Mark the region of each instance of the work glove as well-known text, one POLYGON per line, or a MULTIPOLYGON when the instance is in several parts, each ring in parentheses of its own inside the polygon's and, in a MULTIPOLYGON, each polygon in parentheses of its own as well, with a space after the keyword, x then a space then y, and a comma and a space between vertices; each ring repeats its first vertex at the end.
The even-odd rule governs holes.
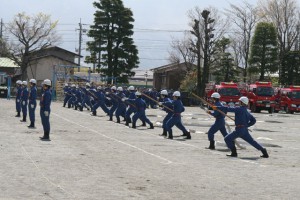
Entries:
POLYGON ((127 100, 124 98, 122 98, 122 101, 125 102, 127 100))
POLYGON ((158 105, 161 106, 164 104, 161 102, 159 102, 158 105))
POLYGON ((24 101, 21 103, 24 105, 27 103, 24 101))
POLYGON ((33 109, 34 108, 34 104, 32 104, 29 106, 33 109))
POLYGON ((18 104, 20 101, 18 98, 17 100, 18 104))
POLYGON ((107 95, 110 93, 108 92, 104 93, 107 95))
POLYGON ((49 115, 49 111, 44 111, 44 114, 47 118, 49 115))
POLYGON ((217 106, 212 106, 213 111, 214 110, 217 110, 217 106))
POLYGON ((111 98, 107 97, 106 98, 107 100, 111 100, 111 98))

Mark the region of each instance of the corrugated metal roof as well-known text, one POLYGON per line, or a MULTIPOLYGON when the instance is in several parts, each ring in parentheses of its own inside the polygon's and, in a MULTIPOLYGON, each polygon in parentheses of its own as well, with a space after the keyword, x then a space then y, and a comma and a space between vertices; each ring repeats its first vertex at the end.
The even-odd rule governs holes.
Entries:
POLYGON ((15 63, 14 61, 8 58, 4 57, 0 57, 0 67, 12 68, 16 68, 20 67, 16 64, 15 63))

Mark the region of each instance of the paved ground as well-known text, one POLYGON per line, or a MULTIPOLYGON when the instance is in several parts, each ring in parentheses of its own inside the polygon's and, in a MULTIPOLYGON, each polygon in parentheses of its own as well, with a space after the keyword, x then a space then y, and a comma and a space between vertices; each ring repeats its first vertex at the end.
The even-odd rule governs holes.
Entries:
MULTIPOLYGON (((19 122, 19 118, 15 118, 14 101, 0 100, 0 199, 84 199, 88 200, 97 199, 196 199, 300 199, 300 115, 275 114, 271 115, 267 113, 255 114, 258 122, 252 129, 252 135, 261 143, 266 146, 270 154, 270 159, 263 159, 259 157, 260 153, 250 146, 241 142, 247 149, 238 151, 240 158, 229 158, 225 156, 227 150, 220 133, 215 137, 218 141, 216 152, 204 149, 208 144, 206 132, 212 123, 212 119, 199 108, 188 108, 184 115, 183 120, 187 127, 196 132, 192 134, 192 140, 185 141, 179 137, 174 140, 167 140, 157 135, 161 133, 161 128, 157 127, 153 130, 148 130, 143 127, 133 130, 122 125, 107 121, 107 117, 99 110, 99 117, 91 117, 88 111, 81 112, 61 107, 61 103, 53 103, 51 117, 51 142, 41 142, 38 137, 43 135, 39 115, 37 109, 37 129, 29 130, 24 123, 19 122)), ((147 110, 151 120, 159 127, 164 112, 157 110, 147 110)), ((179 131, 175 129, 175 135, 180 135, 179 131)))

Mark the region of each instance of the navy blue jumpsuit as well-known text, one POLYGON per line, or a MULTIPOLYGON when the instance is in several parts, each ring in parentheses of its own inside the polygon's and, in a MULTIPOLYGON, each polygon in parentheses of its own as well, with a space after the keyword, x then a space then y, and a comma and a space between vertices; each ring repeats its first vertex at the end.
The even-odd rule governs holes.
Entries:
POLYGON ((260 144, 255 141, 249 133, 248 128, 256 123, 256 119, 249 113, 246 106, 242 106, 240 107, 230 107, 226 108, 228 112, 234 112, 235 114, 235 127, 236 125, 235 131, 229 134, 225 137, 225 141, 229 149, 231 149, 231 150, 235 148, 235 144, 234 141, 237 137, 241 138, 250 144, 258 150, 262 150, 264 149, 260 144))
POLYGON ((37 103, 36 102, 37 94, 37 90, 36 86, 32 86, 30 90, 29 99, 28 110, 29 108, 29 117, 31 122, 34 123, 35 121, 35 112, 37 103))
POLYGON ((51 109, 50 110, 51 100, 51 94, 50 89, 46 89, 43 94, 40 101, 40 114, 43 127, 43 128, 45 132, 50 132, 50 121, 49 121, 51 109))
MULTIPOLYGON (((208 132, 208 140, 212 142, 214 141, 214 134, 218 131, 220 131, 224 138, 228 134, 225 126, 225 116, 216 110, 210 114, 215 117, 215 122, 211 127, 208 132)), ((222 109, 224 108, 222 104, 218 101, 214 104, 214 105, 218 107, 218 109, 222 111, 226 114, 226 109, 222 109)))

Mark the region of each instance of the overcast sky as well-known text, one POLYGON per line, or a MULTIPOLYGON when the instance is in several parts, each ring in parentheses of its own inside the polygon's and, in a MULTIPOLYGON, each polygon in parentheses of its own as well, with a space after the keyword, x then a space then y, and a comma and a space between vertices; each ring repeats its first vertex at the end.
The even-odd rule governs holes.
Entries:
MULTIPOLYGON (((230 4, 239 5, 243 0, 123 0, 125 7, 131 8, 133 12, 135 21, 134 24, 134 39, 139 51, 140 63, 140 68, 144 69, 148 69, 161 66, 168 63, 167 59, 170 48, 170 43, 172 38, 181 38, 183 33, 179 31, 190 29, 188 26, 189 20, 187 16, 187 12, 197 6, 203 9, 212 6, 222 10, 229 7, 230 4)), ((20 12, 25 12, 28 14, 34 14, 41 12, 51 15, 53 20, 59 20, 59 24, 57 28, 58 32, 62 37, 61 43, 57 45, 70 51, 75 52, 75 48, 78 48, 79 38, 77 29, 79 28, 78 24, 81 18, 82 23, 87 25, 82 28, 89 28, 88 24, 93 23, 93 16, 95 9, 92 4, 96 0, 0 0, 0 17, 6 23, 12 20, 13 16, 20 12)), ((85 41, 90 39, 83 35, 83 41, 82 48, 85 48, 85 41)), ((255 5, 258 0, 248 0, 247 2, 255 5)), ((87 55, 84 49, 82 55, 87 55)))

